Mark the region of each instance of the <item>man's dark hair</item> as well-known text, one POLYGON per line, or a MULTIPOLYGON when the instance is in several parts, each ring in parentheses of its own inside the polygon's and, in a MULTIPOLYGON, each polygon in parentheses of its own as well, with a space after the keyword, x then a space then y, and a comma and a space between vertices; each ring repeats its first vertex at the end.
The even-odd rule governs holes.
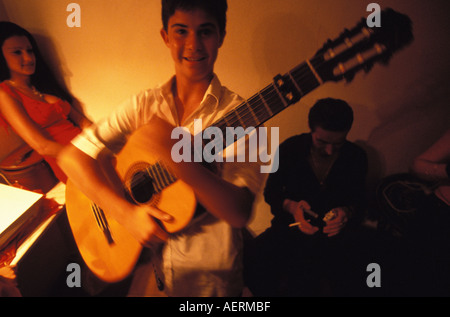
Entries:
POLYGON ((196 9, 201 9, 203 10, 215 18, 218 24, 220 33, 223 37, 225 35, 226 27, 226 14, 228 7, 227 0, 162 0, 162 17, 163 27, 167 32, 168 28, 168 21, 173 14, 174 16, 175 10, 190 11, 196 9))
POLYGON ((344 100, 329 98, 328 98, 318 100, 310 110, 308 120, 309 126, 312 132, 318 127, 320 127, 325 130, 337 132, 348 132, 352 126, 354 117, 352 108, 344 100))

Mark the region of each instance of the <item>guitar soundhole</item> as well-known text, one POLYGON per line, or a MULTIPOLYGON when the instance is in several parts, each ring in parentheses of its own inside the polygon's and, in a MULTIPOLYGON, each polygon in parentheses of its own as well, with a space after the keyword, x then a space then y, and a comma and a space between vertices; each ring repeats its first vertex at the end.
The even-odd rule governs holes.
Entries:
POLYGON ((131 195, 135 202, 139 204, 144 204, 149 202, 152 198, 155 193, 153 182, 152 178, 144 171, 140 171, 133 175, 131 182, 132 185, 130 189, 131 195))

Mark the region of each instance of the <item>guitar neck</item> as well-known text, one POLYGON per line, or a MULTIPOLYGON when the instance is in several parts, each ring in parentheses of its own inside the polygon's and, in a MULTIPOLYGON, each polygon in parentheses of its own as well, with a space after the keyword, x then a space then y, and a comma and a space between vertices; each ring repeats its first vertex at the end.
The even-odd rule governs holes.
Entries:
MULTIPOLYGON (((328 40, 322 48, 310 59, 302 63, 283 76, 276 76, 274 82, 228 113, 221 119, 215 122, 212 127, 219 128, 223 135, 227 135, 228 127, 235 128, 239 127, 246 129, 259 126, 292 104, 296 103, 304 96, 326 82, 345 80, 349 83, 358 71, 368 72, 377 61, 387 64, 393 52, 403 48, 413 40, 411 21, 407 16, 388 8, 382 12, 383 27, 375 28, 369 28, 364 18, 351 30, 345 29, 343 33, 333 41, 328 40)), ((225 141, 220 146, 226 147, 235 142, 234 138, 221 138, 225 141)))
MULTIPOLYGON (((242 103, 219 120, 215 122, 212 126, 220 129, 225 136, 226 134, 226 127, 241 127, 245 129, 253 127, 258 127, 291 105, 297 102, 304 96, 324 83, 316 71, 316 65, 318 65, 323 57, 317 56, 312 59, 302 63, 284 75, 275 77, 274 82, 270 84, 250 98, 242 103)), ((227 143, 227 138, 224 138, 224 148, 237 140, 227 143)))

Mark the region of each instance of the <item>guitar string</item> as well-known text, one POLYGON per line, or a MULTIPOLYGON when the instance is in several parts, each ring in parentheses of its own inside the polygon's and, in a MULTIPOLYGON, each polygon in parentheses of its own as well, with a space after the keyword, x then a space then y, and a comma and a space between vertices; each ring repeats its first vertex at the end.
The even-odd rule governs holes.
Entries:
MULTIPOLYGON (((215 124, 212 126, 220 126, 219 122, 223 121, 229 125, 235 125, 238 123, 242 123, 239 118, 244 118, 244 121, 251 121, 247 118, 254 118, 253 112, 258 118, 263 114, 265 115, 267 111, 264 106, 264 101, 266 102, 272 112, 278 112, 284 109, 284 105, 280 108, 273 108, 280 104, 281 98, 273 84, 271 84, 258 93, 239 105, 239 106, 231 111, 215 124), (260 96, 265 101, 259 100, 260 96), (236 116, 236 120, 232 118, 236 116), (275 98, 275 102, 273 102, 275 98)), ((291 75, 301 86, 305 85, 305 80, 310 81, 308 84, 314 84, 317 80, 314 75, 308 67, 305 62, 290 71, 291 75), (299 74, 298 72, 303 72, 299 74)), ((319 56, 312 59, 312 64, 316 64, 316 68, 321 65, 316 63, 314 59, 320 57, 319 56)), ((306 95, 301 91, 299 91, 295 86, 295 90, 302 96, 306 95)), ((258 119, 257 125, 260 125, 263 121, 258 119)))
MULTIPOLYGON (((316 77, 315 71, 320 67, 331 61, 323 59, 323 54, 315 56, 308 61, 312 67, 312 69, 308 66, 306 62, 299 65, 295 68, 289 73, 298 84, 303 81, 305 76, 309 76, 315 80, 309 83, 313 83, 312 89, 308 89, 306 93, 302 93, 304 92, 298 90, 296 86, 295 89, 302 97, 314 89, 320 86, 319 78, 316 77), (313 82, 317 82, 315 86, 313 82), (300 71, 304 72, 299 74, 300 71), (313 76, 309 75, 312 73, 313 76)), ((245 112, 248 102, 246 102, 238 107, 231 113, 237 113, 243 109, 245 111, 239 113, 239 117, 248 117, 248 112, 253 118, 253 114, 249 111, 245 112)), ((225 120, 230 122, 230 126, 240 122, 240 120, 229 120, 229 118, 225 120)), ((354 38, 362 31, 355 29, 353 33, 356 33, 351 37, 354 38)), ((277 113, 285 108, 284 106, 283 108, 274 110, 277 113)), ((341 43, 346 43, 346 39, 341 39, 341 43)), ((361 40, 359 41, 352 45, 359 44, 361 40)), ((264 110, 261 106, 258 108, 264 110)), ((366 39, 365 35, 362 40, 366 39)), ((256 123, 261 124, 261 121, 256 123)), ((334 47, 337 46, 335 42, 334 47)))
MULTIPOLYGON (((264 103, 268 106, 273 113, 277 113, 283 110, 285 107, 281 100, 282 96, 279 95, 273 83, 266 87, 260 92, 241 104, 227 115, 215 124, 218 125, 219 129, 226 132, 225 128, 229 125, 232 126, 249 120, 248 118, 254 119, 255 115, 259 120, 262 116, 264 120, 268 112, 265 108, 264 103), (235 119, 230 119, 230 115, 234 115, 235 119), (253 105, 249 104, 254 100, 253 105), (219 123, 221 122, 226 124, 219 123)), ((291 71, 291 75, 301 87, 312 85, 317 87, 318 83, 314 75, 304 62, 292 70, 291 71)), ((222 143, 225 141, 218 138, 211 141, 214 147, 223 147, 227 145, 222 143)), ((171 178, 173 176, 164 168, 162 168, 163 177, 171 178)), ((170 184, 166 182, 161 188, 167 187, 170 184)), ((300 95, 304 96, 303 92, 296 90, 300 95)), ((156 177, 157 181, 159 181, 160 177, 156 177)), ((256 123, 260 125, 261 121, 256 123)), ((309 92, 312 89, 308 89, 309 92)), ((154 177, 157 175, 151 175, 154 177)), ((243 127, 247 128, 248 126, 243 127)))
POLYGON ((94 203, 91 204, 91 209, 93 212, 98 226, 100 230, 101 230, 108 242, 110 244, 114 243, 114 241, 112 237, 108 222, 103 211, 99 206, 94 203))
MULTIPOLYGON (((241 104, 222 119, 218 121, 219 128, 224 131, 227 126, 235 126, 236 124, 243 123, 242 121, 250 121, 249 118, 254 119, 255 115, 259 119, 263 115, 263 122, 270 115, 265 107, 264 101, 274 114, 279 112, 286 108, 281 100, 284 96, 280 96, 273 83, 265 88, 260 92, 241 104), (223 121, 226 125, 219 123, 223 121)), ((315 87, 306 89, 304 90, 309 92, 320 85, 314 75, 305 63, 299 65, 290 72, 292 78, 296 81, 299 86, 303 87, 311 85, 315 87)), ((305 94, 301 91, 300 91, 295 87, 293 87, 302 98, 305 94)), ((258 119, 257 126, 262 122, 258 119)), ((243 127, 246 128, 251 125, 248 125, 243 127)), ((210 141, 215 143, 215 140, 210 141)))
POLYGON ((94 208, 96 216, 97 218, 98 216, 98 221, 100 222, 102 231, 106 232, 108 229, 108 225, 105 218, 103 211, 97 206, 99 205, 94 204, 94 208))
MULTIPOLYGON (((259 95, 263 97, 264 101, 257 101, 253 103, 251 102, 256 97, 254 96, 233 110, 232 110, 230 114, 225 116, 224 121, 233 127, 237 123, 241 123, 241 118, 248 119, 250 115, 253 120, 255 115, 258 119, 260 114, 267 115, 267 111, 260 105, 265 101, 269 107, 272 112, 277 113, 283 110, 286 106, 280 102, 280 97, 274 85, 270 85, 265 90, 272 88, 269 95, 263 96, 264 89, 259 95), (273 99, 276 99, 277 103, 272 103, 273 99), (232 116, 236 116, 236 119, 233 120, 232 116)), ((305 62, 299 65, 288 73, 287 75, 291 75, 293 82, 297 83, 299 86, 303 87, 306 92, 300 91, 297 87, 293 87, 298 94, 302 97, 322 84, 316 76, 315 71, 325 64, 330 62, 324 60, 323 55, 318 55, 309 60, 311 67, 305 62)), ((262 120, 258 120, 257 125, 260 125, 265 118, 262 120)))
MULTIPOLYGON (((158 162, 146 169, 148 175, 149 175, 155 180, 158 191, 160 191, 171 184, 177 180, 170 174, 166 167, 164 167, 162 162, 158 162)), ((130 180, 130 187, 133 188, 145 180, 145 176, 141 174, 134 174, 138 176, 136 176, 130 180)))
MULTIPOLYGON (((285 108, 284 104, 280 103, 282 97, 278 93, 273 83, 264 89, 259 94, 265 101, 256 100, 252 105, 252 99, 256 99, 258 94, 252 97, 247 101, 243 103, 235 109, 231 111, 231 115, 226 115, 224 121, 228 122, 230 126, 241 122, 240 118, 247 119, 243 121, 251 121, 247 118, 255 118, 251 112, 251 111, 259 118, 263 115, 268 114, 264 106, 264 101, 268 105, 272 112, 277 113, 285 108), (235 114, 234 113, 238 114, 236 119, 229 118, 235 114), (268 94, 264 95, 267 90, 268 94), (280 105, 282 107, 276 107, 280 105)), ((291 70, 290 74, 299 85, 300 86, 316 86, 311 89, 307 89, 308 92, 317 87, 318 83, 316 78, 309 68, 304 63, 291 70)), ((302 91, 298 91, 297 87, 293 87, 302 97, 305 95, 302 91)), ((256 123, 260 126, 261 121, 256 123)))
POLYGON ((100 229, 100 230, 104 231, 104 227, 102 222, 100 221, 96 206, 96 204, 92 203, 91 205, 91 209, 95 217, 97 224, 100 229))
MULTIPOLYGON (((278 95, 273 83, 265 88, 259 93, 264 100, 255 101, 253 107, 251 111, 247 102, 243 103, 235 109, 230 112, 235 113, 236 119, 226 119, 230 117, 230 113, 215 124, 218 124, 219 129, 226 132, 225 128, 228 126, 234 126, 242 121, 247 121, 249 117, 253 117, 252 110, 258 119, 267 116, 268 111, 264 108, 264 101, 275 114, 284 109, 284 105, 281 109, 275 108, 277 105, 282 103, 281 100, 282 96, 278 95), (219 124, 222 120, 225 124, 219 124)), ((162 189, 171 184, 164 182, 160 186, 161 178, 154 171, 153 166, 149 169, 147 169, 149 175, 158 183, 158 187, 162 189)), ((143 181, 145 175, 139 175, 131 180, 131 187, 133 188, 143 181)), ((214 147, 222 147, 226 146, 221 139, 215 139, 211 141, 214 147)), ((162 178, 173 178, 173 176, 168 172, 166 168, 161 168, 162 178)), ((255 99, 259 96, 256 95, 251 98, 255 99)), ((257 122, 259 126, 262 123, 257 122)), ((160 162, 156 163, 160 165, 160 162)))
MULTIPOLYGON (((285 108, 281 101, 281 97, 273 86, 265 88, 270 92, 263 95, 264 101, 257 101, 257 102, 252 104, 255 108, 241 107, 234 111, 240 114, 238 116, 236 113, 235 118, 229 118, 232 116, 229 116, 220 122, 225 122, 225 124, 220 123, 219 127, 228 137, 228 130, 226 130, 226 127, 230 126, 232 127, 244 123, 241 121, 249 121, 249 118, 254 120, 253 112, 258 118, 263 118, 263 120, 258 120, 257 126, 261 124, 260 121, 265 121, 266 117, 271 116, 265 108, 264 102, 270 107, 271 111, 275 114, 281 111, 285 108)), ((226 138, 222 141, 221 139, 213 140, 209 142, 214 142, 214 146, 227 146, 235 142, 234 137, 231 143, 226 143, 231 138, 226 138), (222 144, 223 141, 225 144, 222 144)), ((243 129, 252 126, 250 125, 243 125, 243 129)))

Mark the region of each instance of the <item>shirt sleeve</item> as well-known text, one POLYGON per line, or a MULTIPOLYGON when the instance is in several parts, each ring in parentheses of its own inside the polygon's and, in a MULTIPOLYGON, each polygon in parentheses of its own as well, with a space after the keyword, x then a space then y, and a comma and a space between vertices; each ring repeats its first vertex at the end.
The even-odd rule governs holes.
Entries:
POLYGON ((80 134, 72 140, 72 144, 91 157, 96 159, 98 155, 105 147, 117 154, 123 148, 131 134, 151 118, 152 110, 151 104, 153 98, 151 94, 147 92, 132 97, 120 105, 110 116, 87 128, 80 134))
POLYGON ((246 140, 244 138, 236 142, 234 154, 235 152, 236 154, 232 160, 230 156, 226 156, 225 162, 222 169, 222 178, 227 181, 239 187, 246 187, 256 196, 260 191, 266 175, 261 172, 261 163, 259 160, 259 153, 265 149, 258 146, 255 150, 249 144, 249 138, 256 138, 256 141, 261 136, 256 129, 251 132, 246 140), (248 154, 253 151, 257 151, 257 155, 254 157, 256 161, 250 161, 248 156, 246 156, 245 162, 239 162, 237 158, 241 155, 248 154))

